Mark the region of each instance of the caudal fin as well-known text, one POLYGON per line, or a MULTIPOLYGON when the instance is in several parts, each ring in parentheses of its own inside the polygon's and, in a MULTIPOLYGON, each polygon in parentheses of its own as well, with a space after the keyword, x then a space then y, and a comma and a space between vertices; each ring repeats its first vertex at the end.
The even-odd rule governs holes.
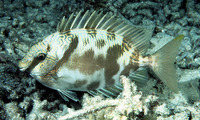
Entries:
POLYGON ((174 64, 175 59, 179 49, 179 47, 184 36, 185 35, 181 35, 172 40, 168 43, 165 45, 155 53, 151 56, 152 60, 151 68, 160 79, 170 88, 173 92, 178 93, 177 79, 176 70, 174 64))

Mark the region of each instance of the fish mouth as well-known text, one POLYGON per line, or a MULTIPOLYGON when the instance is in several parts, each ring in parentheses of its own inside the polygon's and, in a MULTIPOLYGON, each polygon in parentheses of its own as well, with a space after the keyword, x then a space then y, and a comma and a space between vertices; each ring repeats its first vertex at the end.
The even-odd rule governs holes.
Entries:
POLYGON ((23 72, 27 70, 27 67, 22 67, 18 69, 21 69, 19 70, 23 72))
POLYGON ((26 69, 24 68, 19 68, 21 69, 19 70, 24 72, 26 69))
POLYGON ((18 66, 21 72, 22 70, 22 72, 26 71, 29 66, 27 65, 25 65, 27 64, 22 61, 19 61, 18 66))

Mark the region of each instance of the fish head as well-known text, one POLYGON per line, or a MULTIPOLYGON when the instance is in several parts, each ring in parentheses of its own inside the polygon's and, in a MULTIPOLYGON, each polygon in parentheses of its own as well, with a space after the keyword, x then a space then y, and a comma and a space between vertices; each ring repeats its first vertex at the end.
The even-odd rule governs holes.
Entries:
POLYGON ((18 65, 21 71, 23 71, 28 70, 26 71, 30 72, 31 76, 35 77, 39 76, 43 76, 46 75, 49 71, 53 69, 54 65, 56 64, 56 60, 57 60, 55 56, 56 56, 52 51, 50 46, 51 46, 48 41, 50 38, 48 37, 43 40, 43 41, 38 43, 30 48, 29 52, 27 53, 21 61, 19 61, 18 65))

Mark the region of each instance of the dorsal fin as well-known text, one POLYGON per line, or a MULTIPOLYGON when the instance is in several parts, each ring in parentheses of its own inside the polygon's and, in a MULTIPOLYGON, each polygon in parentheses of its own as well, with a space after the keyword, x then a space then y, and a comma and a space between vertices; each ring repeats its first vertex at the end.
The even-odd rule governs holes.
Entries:
POLYGON ((149 30, 141 28, 136 27, 132 25, 128 24, 124 22, 120 19, 114 16, 110 16, 107 14, 97 13, 96 11, 92 12, 90 11, 86 11, 83 15, 83 13, 81 10, 75 17, 73 13, 67 20, 64 16, 60 24, 58 24, 57 29, 60 32, 62 32, 74 29, 87 29, 106 30, 106 31, 114 33, 121 36, 135 48, 138 52, 142 54, 146 52, 149 46, 149 42, 151 38, 152 32, 149 30))

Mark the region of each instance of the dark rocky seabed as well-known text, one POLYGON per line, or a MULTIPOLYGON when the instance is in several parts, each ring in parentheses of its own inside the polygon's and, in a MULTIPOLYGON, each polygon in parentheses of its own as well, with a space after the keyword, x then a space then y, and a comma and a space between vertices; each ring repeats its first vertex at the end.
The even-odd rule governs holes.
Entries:
MULTIPOLYGON (((56 26, 63 16, 67 17, 73 12, 77 13, 81 10, 97 10, 98 12, 103 11, 104 13, 108 12, 112 15, 115 15, 129 23, 138 26, 154 30, 151 42, 155 44, 155 46, 152 50, 154 51, 162 46, 170 40, 181 34, 185 34, 176 62, 177 72, 179 76, 179 84, 180 94, 173 94, 163 83, 153 77, 150 78, 148 86, 145 89, 141 90, 143 97, 140 99, 145 99, 150 95, 158 98, 155 100, 150 99, 151 102, 147 104, 144 102, 143 106, 149 111, 147 115, 143 110, 136 114, 133 112, 125 117, 128 119, 171 119, 194 120, 200 119, 200 35, 200 0, 116 0, 84 0, 14 0, 0 0, 0 28, 1 32, 0 37, 0 119, 26 119, 30 120, 51 119, 55 119, 70 112, 71 109, 79 109, 87 103, 87 107, 95 103, 88 103, 83 101, 78 104, 72 101, 68 103, 63 100, 56 91, 50 89, 45 87, 31 77, 28 73, 19 71, 17 64, 20 59, 26 54, 30 47, 50 34, 56 31, 56 26)), ((109 118, 102 113, 102 111, 92 113, 92 118, 90 114, 73 119, 99 119, 101 115, 101 119, 113 119, 117 113, 112 113, 109 118)), ((90 96, 87 96, 89 97, 84 99, 94 99, 90 96)), ((103 98, 100 102, 104 102, 103 98)))

